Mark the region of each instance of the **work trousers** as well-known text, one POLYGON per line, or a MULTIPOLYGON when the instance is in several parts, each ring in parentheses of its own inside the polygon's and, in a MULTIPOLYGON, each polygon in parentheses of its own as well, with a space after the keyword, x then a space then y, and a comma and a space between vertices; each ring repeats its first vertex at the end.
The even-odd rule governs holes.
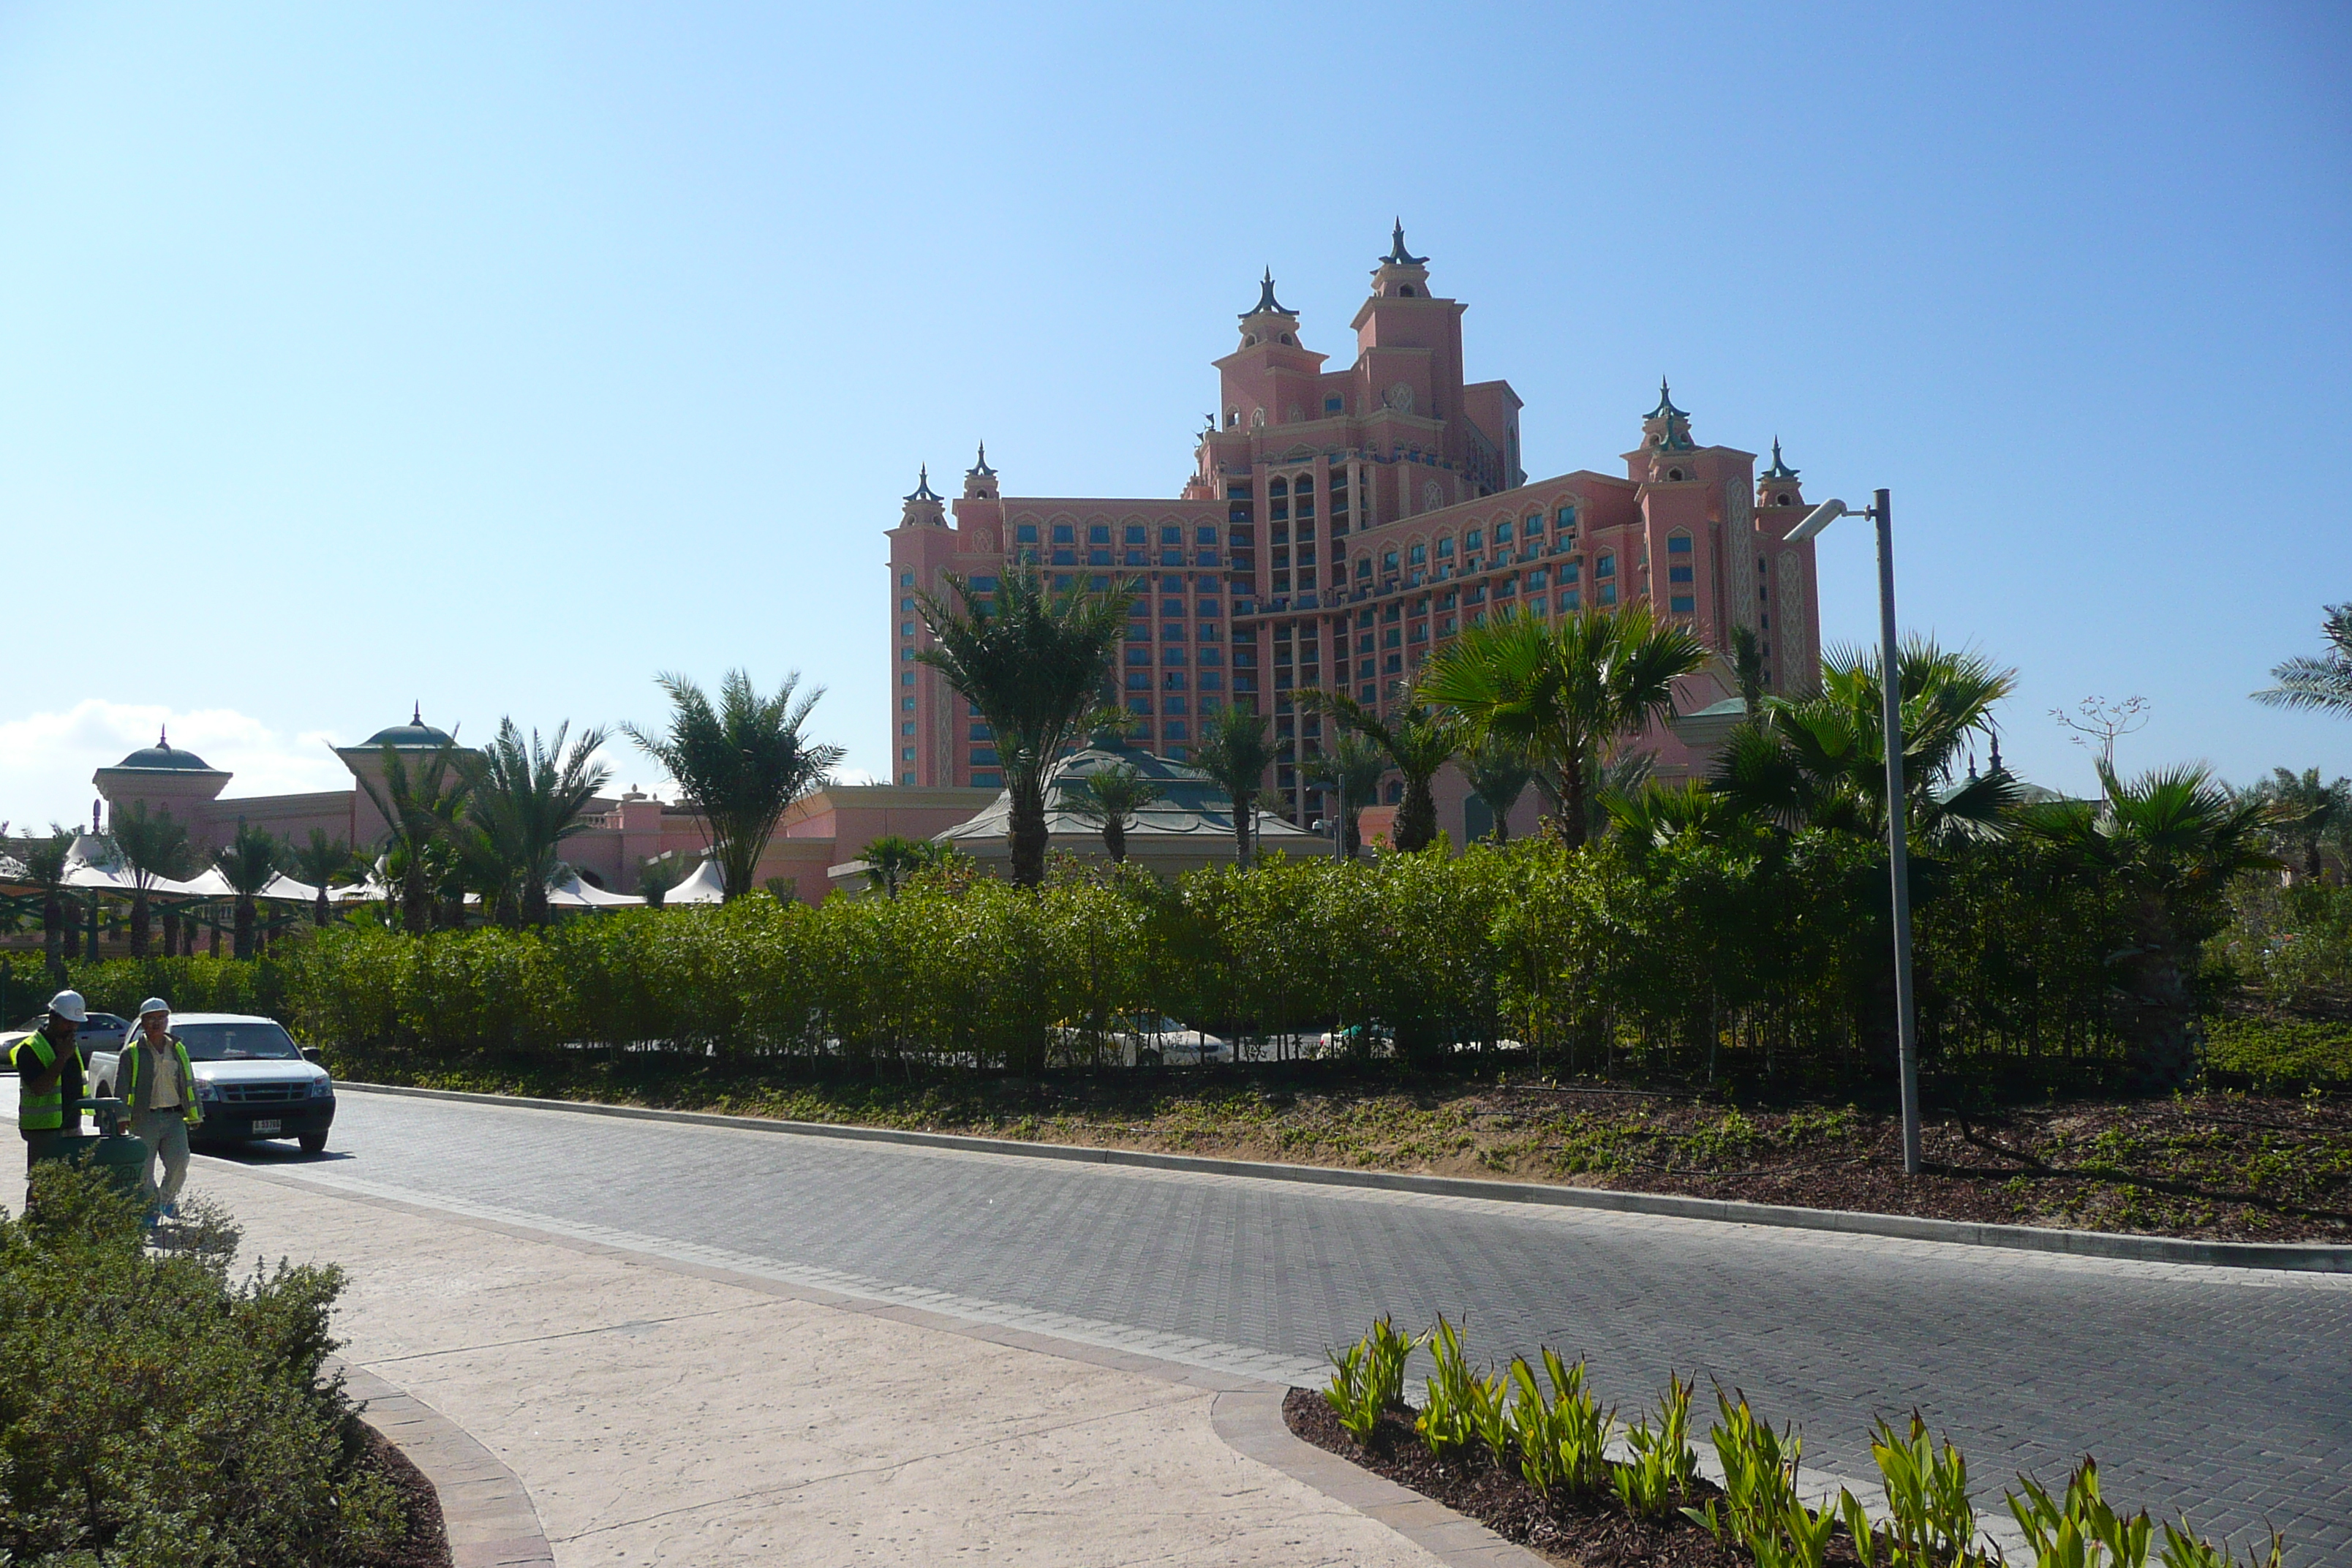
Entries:
POLYGON ((63 1136, 63 1129, 28 1130, 19 1129, 26 1145, 28 1174, 40 1160, 52 1152, 63 1136))
POLYGON ((142 1176, 151 1206, 158 1210, 172 1206, 184 1185, 189 1160, 188 1126, 181 1110, 175 1108, 136 1111, 131 1119, 131 1132, 149 1145, 150 1161, 142 1176), (160 1157, 163 1173, 160 1185, 153 1179, 153 1161, 160 1157))

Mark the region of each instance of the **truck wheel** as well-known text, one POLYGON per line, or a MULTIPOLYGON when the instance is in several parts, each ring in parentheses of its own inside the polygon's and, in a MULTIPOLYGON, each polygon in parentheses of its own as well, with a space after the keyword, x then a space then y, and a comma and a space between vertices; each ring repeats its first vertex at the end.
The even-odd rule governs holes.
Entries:
POLYGON ((315 1155, 325 1151, 328 1142, 328 1133, 324 1131, 299 1134, 299 1146, 305 1153, 315 1155))

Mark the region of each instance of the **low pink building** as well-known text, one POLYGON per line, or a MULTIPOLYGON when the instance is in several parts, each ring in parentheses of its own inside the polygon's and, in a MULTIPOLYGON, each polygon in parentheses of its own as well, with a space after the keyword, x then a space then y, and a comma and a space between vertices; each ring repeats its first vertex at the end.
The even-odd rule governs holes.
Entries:
MULTIPOLYGON (((387 824, 359 780, 382 778, 383 749, 391 747, 413 768, 454 740, 450 733, 423 722, 420 710, 409 722, 385 728, 357 745, 335 750, 355 778, 351 789, 264 796, 226 795, 232 775, 169 743, 167 735, 93 775, 93 782, 112 814, 141 801, 184 824, 200 849, 224 846, 243 822, 262 827, 284 841, 300 845, 315 831, 363 849, 380 844, 387 824)), ((759 865, 759 878, 788 879, 802 901, 822 902, 832 867, 856 858, 866 843, 887 834, 922 839, 962 822, 990 804, 993 789, 830 785, 789 807, 759 865)), ((565 843, 562 853, 588 881, 614 892, 635 893, 646 861, 660 855, 677 856, 690 870, 709 843, 702 820, 691 807, 632 790, 617 797, 593 799, 584 816, 585 830, 565 843)))
MULTIPOLYGON (((1426 259, 1408 253, 1400 225, 1353 321, 1355 360, 1339 370, 1304 343, 1297 313, 1279 304, 1269 275, 1219 369, 1219 412, 1196 437, 1194 473, 1175 499, 1005 498, 983 450, 951 504, 922 479, 890 533, 895 770, 902 786, 996 788, 1003 779, 982 721, 914 655, 928 642, 915 593, 945 593, 950 573, 986 592, 1012 562, 1034 561, 1061 587, 1137 580, 1120 679, 1137 743, 1181 761, 1202 718, 1230 702, 1269 715, 1283 755, 1271 781, 1286 816, 1306 824, 1323 809, 1300 764, 1322 748, 1325 721, 1295 710, 1297 689, 1338 688, 1384 708, 1432 650, 1489 616, 1524 610, 1549 617, 1643 599, 1722 650, 1738 625, 1758 631, 1771 689, 1793 690, 1814 679, 1820 647, 1813 547, 1783 538, 1806 510, 1797 475, 1779 457, 1759 475, 1753 452, 1696 443, 1690 420, 1663 386, 1620 475, 1586 470, 1531 480, 1521 467, 1520 401, 1506 381, 1467 381, 1458 301, 1432 294, 1426 259)), ((1736 719, 1736 689, 1721 662, 1682 684, 1677 707, 1687 717, 1641 740, 1667 778, 1698 766, 1736 719)), ((1483 816, 1452 769, 1440 786, 1441 825, 1459 840, 1483 816)))

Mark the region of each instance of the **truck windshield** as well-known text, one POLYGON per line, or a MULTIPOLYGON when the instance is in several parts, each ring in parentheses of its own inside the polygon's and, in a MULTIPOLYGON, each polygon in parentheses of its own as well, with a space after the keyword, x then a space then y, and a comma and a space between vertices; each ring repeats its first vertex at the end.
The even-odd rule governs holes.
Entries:
POLYGON ((212 1061, 259 1059, 277 1060, 300 1060, 299 1049, 282 1027, 274 1022, 262 1021, 251 1023, 219 1023, 183 1025, 173 1031, 186 1048, 191 1060, 212 1061))

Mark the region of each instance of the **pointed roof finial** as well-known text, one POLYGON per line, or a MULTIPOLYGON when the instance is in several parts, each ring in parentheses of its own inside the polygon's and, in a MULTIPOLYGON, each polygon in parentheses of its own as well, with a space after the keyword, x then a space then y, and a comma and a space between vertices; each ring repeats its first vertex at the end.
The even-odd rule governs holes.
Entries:
POLYGON ((1799 478, 1799 471, 1788 467, 1782 458, 1780 442, 1776 435, 1772 446, 1772 464, 1763 477, 1771 479, 1793 480, 1799 478))
POLYGON ((421 711, 421 700, 415 700, 413 705, 412 726, 422 727, 421 711))
POLYGON ((1680 409, 1672 404, 1667 378, 1662 375, 1659 405, 1650 412, 1649 418, 1674 417, 1687 419, 1687 412, 1680 409))
POLYGON ((167 724, 159 726, 159 739, 156 749, 167 751, 171 750, 168 739, 168 729, 167 724))
POLYGON ((1412 256, 1407 249, 1400 216, 1395 221, 1392 232, 1392 242, 1391 251, 1380 259, 1383 265, 1402 265, 1418 266, 1425 263, 1428 258, 1412 256))
POLYGON ((995 471, 987 464, 984 440, 978 443, 978 455, 975 466, 967 471, 968 477, 976 478, 983 478, 995 477, 995 471))
POLYGON ((1279 303, 1276 297, 1274 281, 1268 267, 1262 279, 1260 299, 1251 310, 1243 313, 1245 320, 1250 316, 1267 313, 1294 316, 1297 313, 1279 303))
POLYGON ((942 499, 932 491, 928 482, 928 463, 921 465, 919 476, 919 486, 917 490, 902 499, 909 502, 920 501, 938 502, 942 499))

